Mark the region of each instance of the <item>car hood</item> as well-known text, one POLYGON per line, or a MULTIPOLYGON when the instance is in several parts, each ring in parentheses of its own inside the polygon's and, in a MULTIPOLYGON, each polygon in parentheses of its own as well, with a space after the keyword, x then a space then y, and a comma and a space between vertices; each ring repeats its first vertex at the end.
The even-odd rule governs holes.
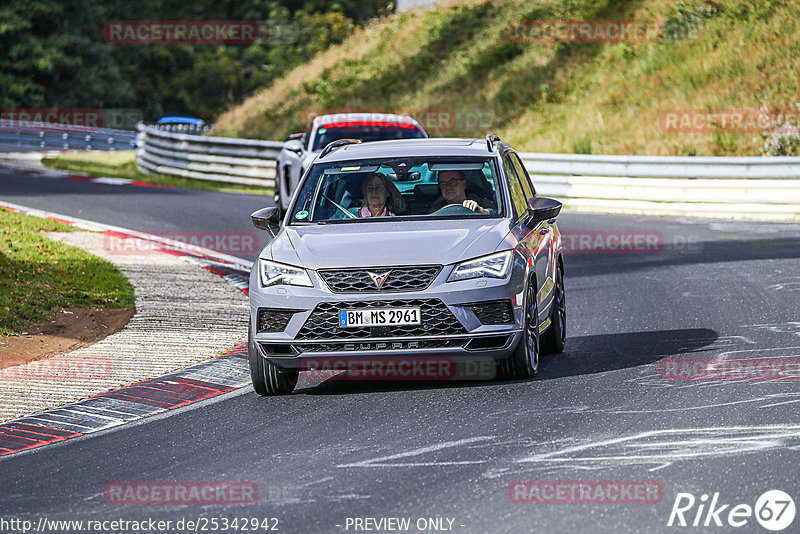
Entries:
POLYGON ((456 220, 358 222, 308 226, 284 226, 267 249, 275 261, 301 266, 312 269, 335 267, 365 267, 390 265, 449 264, 495 252, 511 228, 507 219, 484 219, 466 220, 456 220))

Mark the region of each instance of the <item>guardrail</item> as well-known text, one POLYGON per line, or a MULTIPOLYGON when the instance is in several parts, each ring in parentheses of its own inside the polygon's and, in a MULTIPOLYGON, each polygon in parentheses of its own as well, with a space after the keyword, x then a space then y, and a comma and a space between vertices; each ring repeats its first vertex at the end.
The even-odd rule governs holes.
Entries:
POLYGON ((275 176, 275 159, 283 146, 283 142, 193 135, 173 133, 140 123, 137 127, 139 133, 137 137, 136 160, 138 169, 144 173, 156 173, 223 182, 273 187, 275 176))
POLYGON ((132 131, 77 126, 60 124, 24 121, 1 119, 0 124, 0 144, 36 148, 44 150, 132 150, 135 146, 135 139, 136 133, 132 131))
POLYGON ((691 156, 687 157, 665 156, 589 155, 539 153, 519 153, 521 158, 531 172, 542 174, 629 177, 668 177, 673 178, 768 179, 800 178, 800 157, 766 156, 734 157, 713 157, 691 156))
MULTIPOLYGON (((523 162, 536 184, 538 193, 563 200, 569 208, 586 211, 675 215, 690 215, 781 220, 800 219, 800 157, 672 157, 584 155, 534 153, 520 153, 523 162)), ((274 186, 275 160, 283 142, 198 136, 165 132, 140 124, 136 163, 143 172, 153 172, 233 183, 274 186)))
POLYGON ((540 194, 564 199, 568 206, 576 210, 648 214, 713 216, 729 218, 752 218, 770 220, 788 220, 800 218, 800 157, 688 157, 622 156, 522 153, 521 157, 540 194))

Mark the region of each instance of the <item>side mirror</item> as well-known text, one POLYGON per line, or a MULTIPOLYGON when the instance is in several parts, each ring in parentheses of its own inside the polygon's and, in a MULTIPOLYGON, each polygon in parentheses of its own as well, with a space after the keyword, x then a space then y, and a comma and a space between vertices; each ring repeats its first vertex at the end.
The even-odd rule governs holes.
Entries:
POLYGON ((525 224, 530 227, 541 221, 552 219, 558 216, 562 207, 562 203, 550 198, 544 197, 535 197, 528 199, 528 209, 527 207, 528 219, 525 224))
POLYGON ((277 229, 280 225, 280 212, 278 207, 268 207, 267 208, 263 208, 251 214, 251 220, 256 228, 268 231, 272 237, 275 237, 277 229))
POLYGON ((303 151, 303 147, 302 142, 296 139, 292 139, 284 143, 284 148, 299 154, 303 151))

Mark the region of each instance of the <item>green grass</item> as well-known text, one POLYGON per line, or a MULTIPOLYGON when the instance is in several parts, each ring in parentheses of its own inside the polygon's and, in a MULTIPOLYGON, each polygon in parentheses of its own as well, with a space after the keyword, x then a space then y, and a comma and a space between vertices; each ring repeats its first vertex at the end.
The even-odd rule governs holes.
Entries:
POLYGON ((95 176, 125 178, 155 184, 194 189, 234 193, 240 193, 270 195, 274 193, 272 189, 254 185, 235 184, 171 176, 160 174, 144 174, 139 172, 136 167, 134 151, 110 151, 108 152, 88 152, 70 153, 41 159, 43 164, 53 168, 95 176))
POLYGON ((0 208, 0 334, 17 335, 53 318, 59 310, 69 307, 110 307, 135 308, 134 290, 131 284, 114 265, 79 249, 55 242, 42 235, 41 231, 71 231, 69 226, 53 221, 20 214, 0 208))
POLYGON ((598 154, 709 155, 759 155, 765 142, 759 133, 678 133, 665 131, 659 118, 668 110, 795 109, 800 93, 800 76, 796 76, 797 52, 800 48, 800 3, 795 0, 726 0, 536 0, 464 0, 438 4, 433 10, 399 13, 376 22, 271 84, 215 120, 214 135, 275 139, 300 129, 303 112, 345 109, 408 112, 423 110, 452 110, 456 128, 432 135, 481 136, 493 131, 520 150, 543 152, 578 152, 598 154), (661 23, 664 37, 652 43, 531 43, 511 41, 508 30, 520 20, 630 19, 661 23))

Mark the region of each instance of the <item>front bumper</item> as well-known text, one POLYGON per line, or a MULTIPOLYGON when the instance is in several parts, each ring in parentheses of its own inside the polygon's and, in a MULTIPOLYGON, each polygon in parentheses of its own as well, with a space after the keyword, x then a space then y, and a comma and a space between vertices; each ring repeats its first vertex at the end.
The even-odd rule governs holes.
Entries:
POLYGON ((262 288, 256 268, 251 275, 250 286, 251 323, 255 344, 260 355, 279 367, 290 369, 304 369, 304 362, 332 359, 399 358, 451 358, 456 361, 475 359, 506 359, 515 348, 521 336, 523 315, 520 299, 525 283, 524 263, 513 266, 508 277, 504 279, 483 278, 453 282, 446 282, 453 266, 445 266, 425 290, 404 292, 367 292, 333 293, 316 271, 308 271, 315 287, 281 286, 262 288), (379 327, 353 330, 341 329, 331 326, 331 314, 341 306, 412 306, 424 301, 421 328, 379 327), (483 324, 471 305, 477 303, 504 300, 511 302, 511 320, 504 324, 483 324), (291 317, 280 332, 258 332, 258 309, 293 310, 291 317))

